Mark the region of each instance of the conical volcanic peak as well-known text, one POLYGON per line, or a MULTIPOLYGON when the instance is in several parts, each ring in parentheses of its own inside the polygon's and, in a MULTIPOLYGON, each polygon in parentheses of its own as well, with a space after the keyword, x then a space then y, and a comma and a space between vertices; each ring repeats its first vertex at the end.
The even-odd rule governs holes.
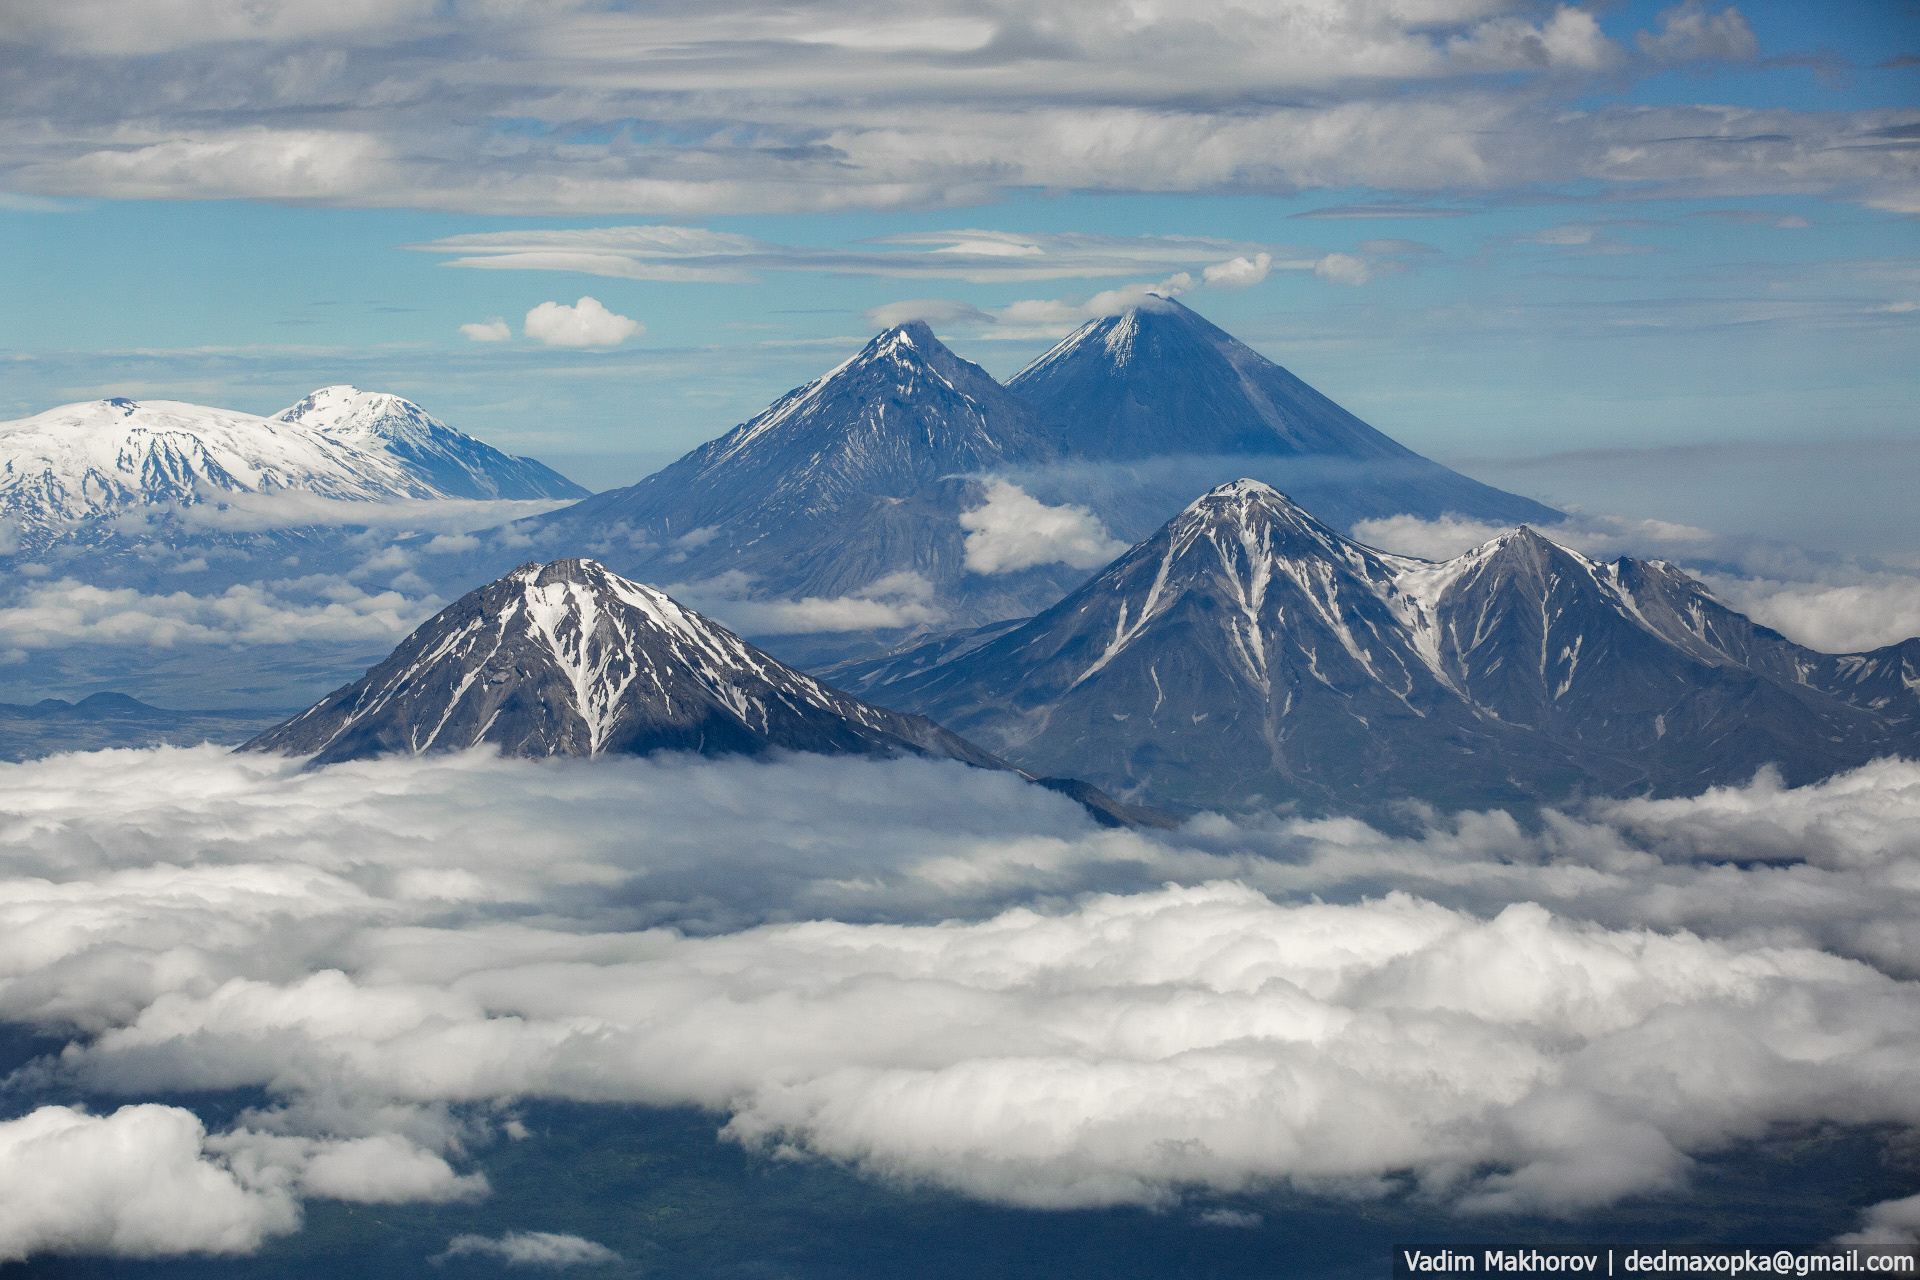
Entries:
POLYGON ((901 498, 949 474, 987 471, 1017 463, 1047 460, 1057 453, 1039 431, 1030 411, 980 368, 956 356, 936 339, 928 325, 917 321, 880 332, 861 352, 820 378, 787 394, 757 417, 688 457, 691 474, 681 478, 683 485, 722 484, 730 489, 758 483, 769 489, 755 505, 827 510, 850 498, 869 493, 901 498))
POLYGON ((1397 460, 1415 456, 1280 367, 1173 299, 1157 299, 1154 305, 1091 321, 1014 377, 1007 386, 1034 405, 1048 425, 1066 433, 1063 442, 1071 455, 1115 460, 1179 454, 1278 454, 1397 460))
POLYGON ((844 754, 923 753, 1001 768, 999 761, 925 720, 870 706, 791 669, 652 587, 624 579, 591 559, 527 564, 462 598, 407 637, 386 661, 299 716, 251 741, 246 748, 312 755, 320 763, 496 744, 505 754, 536 757, 684 750, 708 754, 757 754, 776 749, 844 754))
POLYGON ((1334 525, 1346 528, 1359 519, 1409 513, 1432 518, 1450 510, 1488 520, 1552 520, 1559 514, 1536 502, 1491 488, 1420 456, 1378 431, 1290 372, 1171 298, 1153 298, 1149 304, 1090 321, 1011 379, 1007 388, 1029 403, 1070 460, 1135 467, 1139 492, 1102 515, 1137 536, 1157 524, 1199 486, 1238 473, 1279 481, 1296 499, 1334 525))

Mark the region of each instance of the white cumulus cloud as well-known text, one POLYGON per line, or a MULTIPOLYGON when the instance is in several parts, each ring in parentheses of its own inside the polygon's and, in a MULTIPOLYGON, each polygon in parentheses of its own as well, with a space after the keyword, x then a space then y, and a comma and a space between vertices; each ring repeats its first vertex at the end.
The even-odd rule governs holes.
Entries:
POLYGON ((571 347, 602 347, 613 346, 645 332, 644 326, 629 318, 612 312, 591 296, 584 296, 571 306, 556 302, 543 302, 527 312, 524 324, 526 335, 550 346, 571 347))
POLYGON ((1259 283, 1266 278, 1273 264, 1272 254, 1261 252, 1251 258, 1238 257, 1206 267, 1203 272, 1203 281, 1208 287, 1223 288, 1245 288, 1259 283))
POLYGON ((496 317, 483 322, 468 323, 460 326, 459 333, 473 341, 487 343, 508 341, 511 337, 511 329, 502 318, 496 317))
POLYGON ((964 541, 964 564, 970 572, 986 575, 1015 572, 1043 564, 1062 563, 1074 568, 1090 569, 1106 565, 1126 550, 1128 545, 1112 537, 1091 510, 1077 505, 1046 506, 1012 482, 998 479, 987 481, 985 503, 958 516, 960 525, 968 531, 964 541))
POLYGON ((144 1104, 123 1107, 104 1117, 61 1106, 43 1106, 20 1118, 0 1122, 0 1263, 46 1253, 152 1257, 189 1253, 230 1254, 253 1252, 266 1237, 296 1230, 301 1222, 298 1204, 282 1187, 249 1187, 202 1147, 206 1134, 194 1113, 175 1106, 144 1104))
POLYGON ((44 1083, 129 1099, 273 1085, 275 1106, 192 1148, 245 1193, 439 1199, 480 1193, 418 1129, 429 1108, 485 1108, 512 1096, 704 1106, 728 1112, 727 1137, 1024 1206, 1166 1204, 1274 1183, 1377 1194, 1390 1174, 1458 1211, 1573 1212, 1656 1190, 1682 1197, 1693 1160, 1781 1124, 1920 1125, 1920 764, 1888 761, 1799 790, 1769 778, 1680 800, 1602 802, 1524 827, 1505 814, 1410 815, 1418 829, 1389 834, 1350 820, 1199 818, 1172 834, 1101 830, 1061 796, 945 761, 523 762, 481 753, 302 770, 296 761, 161 749, 71 756, 0 768, 0 819, 10 836, 0 921, 0 1018, 71 1036, 73 1048, 37 1068, 44 1083))

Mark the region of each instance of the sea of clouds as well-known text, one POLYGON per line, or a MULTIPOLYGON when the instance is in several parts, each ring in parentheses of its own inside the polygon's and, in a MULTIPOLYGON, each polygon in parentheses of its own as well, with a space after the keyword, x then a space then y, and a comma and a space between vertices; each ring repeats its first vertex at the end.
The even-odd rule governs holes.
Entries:
MULTIPOLYGON (((1767 777, 1684 800, 1598 802, 1524 824, 1503 813, 1438 814, 1410 807, 1392 831, 1349 820, 1197 818, 1171 834, 1101 829, 1069 801, 1010 777, 927 760, 521 762, 477 753, 302 769, 296 760, 174 748, 65 755, 0 770, 0 1020, 65 1042, 9 1078, 0 1123, 0 1255, 242 1253, 299 1226, 305 1200, 452 1201, 490 1194, 474 1156, 484 1141, 531 1140, 512 1118, 517 1099, 709 1107, 725 1140, 1025 1207, 1154 1206, 1279 1184, 1335 1196, 1418 1195, 1463 1214, 1578 1214, 1637 1194, 1684 1194, 1694 1160, 1787 1124, 1920 1125, 1920 763, 1887 761, 1799 790, 1767 777), (258 1091, 264 1103, 211 1131, 181 1099, 232 1088, 258 1091)), ((1911 1237, 1913 1203, 1863 1206, 1862 1232, 1911 1237)), ((460 1248, 478 1257, 563 1248, 552 1240, 474 1238, 460 1248)))

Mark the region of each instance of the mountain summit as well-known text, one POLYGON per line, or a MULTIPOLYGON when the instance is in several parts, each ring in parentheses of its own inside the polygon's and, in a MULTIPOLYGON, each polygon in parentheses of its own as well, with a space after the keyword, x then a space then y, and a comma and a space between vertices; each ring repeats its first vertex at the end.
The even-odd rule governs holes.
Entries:
POLYGON ((37 548, 56 538, 83 544, 112 537, 119 516, 221 502, 242 495, 307 495, 325 499, 374 502, 482 497, 570 497, 586 492, 532 460, 511 457, 441 423, 401 398, 329 386, 272 418, 181 402, 117 398, 62 406, 28 418, 0 423, 0 512, 22 528, 26 542, 37 548))
POLYGON ((1340 528, 1362 519, 1409 513, 1430 518, 1451 511, 1495 522, 1554 521, 1561 514, 1539 503, 1487 486, 1432 462, 1381 433, 1291 373, 1172 298, 1154 298, 1139 307, 1088 322, 1014 377, 1007 388, 1030 405, 1071 462, 1129 465, 1138 489, 1113 495, 1129 509, 1101 512, 1116 529, 1138 538, 1179 509, 1196 488, 1219 482, 1222 472, 1260 475, 1282 486, 1323 521, 1340 528), (1177 463, 1181 458, 1208 460, 1202 465, 1177 463))
POLYGON ((510 455, 450 427, 410 401, 389 393, 369 392, 344 384, 318 389, 273 417, 272 421, 308 426, 362 453, 388 454, 433 488, 437 496, 477 499, 508 499, 585 498, 589 491, 533 459, 510 455))
POLYGON ((759 415, 646 479, 520 526, 548 553, 592 554, 624 573, 669 583, 756 637, 778 636, 781 653, 802 662, 872 647, 876 635, 918 627, 974 625, 1033 613, 1056 602, 1117 546, 1151 533, 1197 489, 1269 464, 1300 479, 1321 517, 1341 526, 1364 516, 1455 511, 1481 518, 1553 518, 1558 513, 1459 476, 1400 447, 1176 302, 1163 301, 1085 326, 1005 387, 942 345, 924 322, 889 328, 832 371, 780 398, 759 415), (809 631, 843 635, 815 643, 784 637, 809 631))
POLYGON ((625 574, 710 588, 751 601, 813 601, 812 621, 786 624, 791 630, 854 631, 938 619, 964 623, 1031 612, 1052 602, 1086 573, 1054 562, 992 577, 969 574, 961 515, 987 502, 981 476, 1054 460, 1061 454, 1027 407, 979 367, 952 354, 921 321, 886 329, 836 369, 781 397, 759 415, 631 487, 606 493, 524 525, 541 546, 592 553, 625 574), (909 609, 882 600, 916 601, 909 609))
POLYGON ((1445 564, 1383 554, 1340 535, 1263 482, 1242 480, 1215 488, 1051 609, 974 647, 944 639, 941 653, 904 652, 828 670, 829 676, 869 698, 934 716, 1029 770, 1071 769, 1108 789, 1200 806, 1294 799, 1344 809, 1407 796, 1460 806, 1562 799, 1583 790, 1674 793, 1745 779, 1772 762, 1795 784, 1920 744, 1919 705, 1911 691, 1896 705, 1874 706, 1855 671, 1899 668, 1895 653, 1842 660, 1807 652, 1723 607, 1677 569, 1655 562, 1597 563, 1522 527, 1445 564))
POLYGON ((460 599, 408 636, 387 660, 293 719, 251 740, 243 749, 313 755, 320 764, 387 754, 456 750, 486 742, 516 756, 592 756, 680 749, 705 754, 758 754, 775 748, 836 754, 892 754, 909 750, 1003 769, 994 758, 920 717, 875 708, 790 669, 652 587, 625 580, 590 559, 527 564, 460 599))
MULTIPOLYGON (((317 765, 384 755, 455 751, 490 742, 507 755, 534 758, 685 751, 705 755, 760 755, 779 750, 837 755, 893 756, 907 754, 951 759, 997 771, 1022 772, 928 720, 870 705, 790 668, 652 587, 626 580, 590 559, 527 564, 462 598, 410 634, 386 661, 294 718, 259 735, 238 749, 309 755, 317 765)), ((1021 774, 1028 780, 1076 800, 1102 825, 1171 825, 1168 814, 1121 804, 1082 780, 1021 774)))

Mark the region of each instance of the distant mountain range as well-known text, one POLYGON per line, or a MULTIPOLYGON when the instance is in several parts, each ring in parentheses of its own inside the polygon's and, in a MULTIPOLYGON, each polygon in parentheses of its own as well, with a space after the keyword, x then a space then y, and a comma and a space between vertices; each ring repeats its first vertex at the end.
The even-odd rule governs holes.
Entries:
POLYGON ((822 673, 865 698, 932 717, 1031 771, 1071 770, 1116 793, 1197 807, 1297 800, 1314 809, 1350 809, 1410 797, 1455 806, 1561 800, 1584 792, 1677 794, 1744 780, 1770 762, 1797 784, 1888 754, 1920 750, 1920 640, 1859 656, 1809 652, 1719 604, 1699 583, 1660 561, 1594 562, 1523 527, 1442 565, 1380 553, 1343 536, 1264 483, 1243 479, 1214 489, 1058 603, 1027 622, 946 636, 822 673))
POLYGON ((882 332, 851 359, 651 477, 520 526, 544 551, 598 556, 623 574, 682 587, 724 614, 727 598, 775 607, 736 608, 741 627, 802 662, 832 650, 793 637, 797 632, 854 633, 841 649, 870 648, 873 634, 984 623, 1045 609, 1105 561, 1085 547, 1137 540, 1181 508, 1197 489, 1262 468, 1300 480, 1325 519, 1342 527, 1366 516, 1455 513, 1495 521, 1557 520, 1550 507, 1469 480, 1400 446, 1171 298, 1088 323, 1003 387, 978 367, 954 355, 918 321, 882 332), (980 539, 996 534, 1018 545, 1019 555, 990 558, 978 554, 980 539), (1022 486, 1004 513, 991 505, 994 479, 1022 486), (1077 540, 1047 537, 1049 521, 1084 531, 1077 540))
MULTIPOLYGON (((98 401, 0 425, 0 561, 33 558, 89 583, 214 594, 267 575, 360 583, 459 600, 407 638, 390 657, 253 745, 334 760, 490 743, 532 757, 652 751, 926 753, 1042 776, 1117 821, 1126 811, 1073 777, 1125 796, 1195 808, 1292 801, 1318 811, 1369 809, 1408 798, 1457 807, 1559 801, 1585 793, 1678 793, 1745 779, 1766 763, 1801 783, 1883 754, 1920 752, 1920 638, 1863 655, 1809 652, 1719 604, 1699 583, 1660 561, 1592 562, 1524 526, 1559 513, 1460 476, 1407 450, 1170 298, 1088 323, 1003 386, 914 323, 886 330, 842 364, 639 484, 593 496, 534 461, 502 454, 392 395, 325 387, 271 419, 171 402, 98 401), (231 517, 259 505, 575 498, 564 508, 468 535, 367 538, 340 525, 263 532, 231 517), (1443 565, 1377 552, 1342 532, 1363 517, 1447 512, 1522 527, 1443 565), (547 560, 497 576, 531 549, 547 560)), ((355 633, 256 659, 229 649, 195 688, 206 702, 268 701, 361 671, 377 651, 355 633)), ((56 646, 13 665, 99 688, 103 659, 56 646)))
MULTIPOLYGON (((588 491, 531 459, 513 457, 447 426, 403 398, 344 386, 324 387, 272 418, 174 401, 138 401, 120 398, 62 406, 28 418, 0 423, 0 520, 6 523, 12 551, 35 555, 56 547, 80 549, 166 537, 146 528, 129 537, 127 517, 158 519, 243 498, 299 496, 348 502, 389 502, 398 500, 579 498, 588 491)), ((218 540, 213 530, 189 529, 173 535, 181 539, 218 540)))
MULTIPOLYGON (((454 751, 489 742, 511 757, 580 757, 682 751, 711 756, 801 752, 832 755, 929 756, 1005 771, 1009 765, 925 718, 872 706, 784 665, 654 588, 624 579, 589 559, 523 566, 462 598, 409 635, 387 660, 307 710, 250 740, 240 749, 310 756, 316 765, 387 755, 454 751)), ((1156 821, 1159 814, 1124 806, 1074 778, 1030 779, 1077 799, 1106 822, 1156 821)))
POLYGON ((33 704, 0 703, 0 760, 19 761, 61 752, 163 745, 191 746, 206 742, 231 745, 245 740, 284 717, 284 712, 252 711, 184 711, 159 708, 119 692, 96 692, 73 703, 60 699, 45 699, 33 704))

